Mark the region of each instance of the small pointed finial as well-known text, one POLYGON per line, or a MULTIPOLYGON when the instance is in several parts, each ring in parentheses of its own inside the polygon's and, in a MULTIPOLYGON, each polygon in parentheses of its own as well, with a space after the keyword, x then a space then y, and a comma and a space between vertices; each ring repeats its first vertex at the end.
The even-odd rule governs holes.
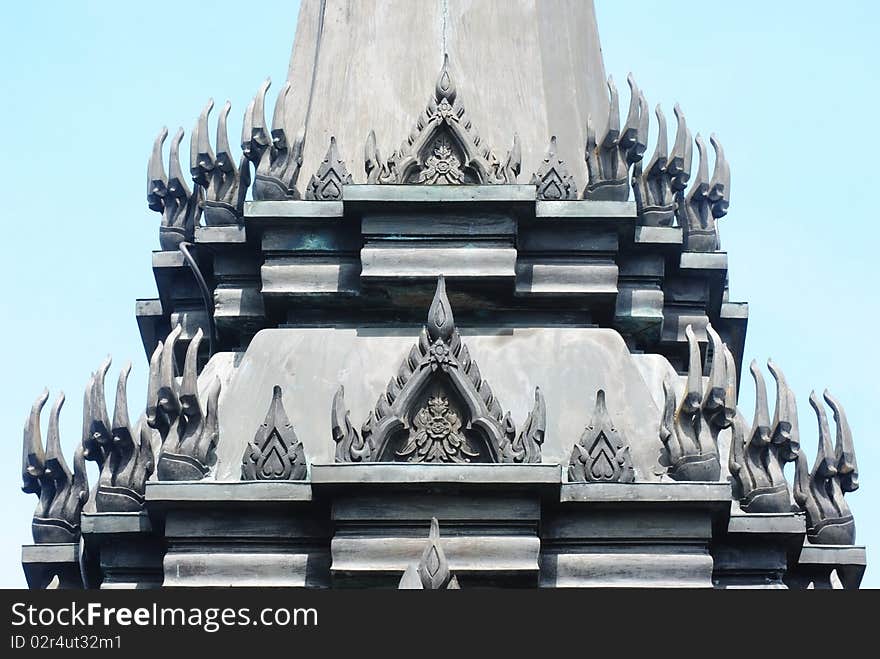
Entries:
POLYGON ((435 293, 428 312, 427 325, 428 336, 432 342, 439 340, 446 342, 450 340, 454 330, 454 320, 450 304, 447 296, 444 277, 441 273, 438 278, 435 293))
POLYGON ((457 92, 453 77, 449 71, 449 59, 448 54, 444 54, 443 64, 435 87, 436 101, 446 100, 449 104, 453 104, 455 100, 457 92))

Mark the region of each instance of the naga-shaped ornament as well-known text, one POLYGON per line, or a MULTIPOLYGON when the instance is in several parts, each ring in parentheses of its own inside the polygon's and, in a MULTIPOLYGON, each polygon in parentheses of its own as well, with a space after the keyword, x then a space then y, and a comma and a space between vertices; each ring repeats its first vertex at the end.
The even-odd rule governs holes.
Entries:
POLYGON ((695 137, 699 156, 698 173, 684 201, 684 212, 680 217, 684 219, 683 228, 685 250, 693 252, 712 252, 720 249, 720 242, 717 231, 716 220, 726 215, 729 204, 730 172, 723 150, 715 135, 711 136, 710 140, 715 152, 715 164, 712 179, 708 178, 707 149, 700 134, 695 137))
POLYGON ((169 173, 166 175, 162 157, 162 147, 169 132, 164 126, 155 140, 148 168, 148 185, 147 198, 149 208, 162 214, 160 228, 160 248, 166 251, 176 251, 182 242, 191 242, 194 238, 195 227, 198 223, 204 189, 198 185, 192 193, 185 180, 180 164, 179 154, 180 144, 184 135, 184 130, 180 127, 172 140, 169 156, 169 173))
POLYGON ((256 169, 252 195, 254 200, 296 200, 301 198, 296 186, 302 163, 305 136, 303 128, 291 144, 284 126, 287 98, 291 91, 291 82, 286 82, 276 100, 273 116, 270 140, 266 137, 264 109, 266 93, 270 85, 268 78, 263 84, 245 114, 242 137, 242 149, 248 159, 255 163, 256 169))
POLYGON ((203 334, 200 328, 187 347, 182 380, 179 385, 174 374, 175 344, 182 331, 178 324, 169 334, 164 343, 159 343, 150 360, 150 377, 146 418, 148 426, 160 432, 162 442, 156 465, 158 479, 172 481, 201 480, 208 474, 215 459, 215 448, 219 438, 218 403, 220 392, 220 381, 216 377, 207 389, 206 404, 202 404, 197 381, 197 357, 203 334))
POLYGON ((227 120, 232 104, 227 100, 218 119, 216 138, 217 150, 215 155, 208 136, 208 116, 213 106, 213 99, 210 99, 198 119, 191 138, 190 161, 190 168, 194 183, 206 190, 203 205, 205 225, 210 226, 235 225, 242 219, 245 198, 250 181, 250 167, 245 154, 240 159, 239 166, 236 167, 229 143, 227 129, 227 120))
MULTIPOLYGON (((684 395, 677 407, 674 386, 666 380, 663 385, 665 399, 663 416, 660 428, 660 438, 664 447, 663 463, 667 468, 668 477, 682 481, 718 481, 721 473, 717 444, 717 435, 727 422, 729 416, 724 410, 727 405, 724 394, 714 384, 723 380, 723 374, 710 373, 710 396, 704 400, 702 382, 702 367, 700 349, 692 328, 689 324, 686 329, 689 353, 687 383, 684 395)), ((714 367, 724 363, 722 359, 713 361, 714 367)), ((718 340, 710 332, 710 337, 719 344, 718 340)), ((715 350, 723 350, 720 344, 715 350)))
POLYGON ((644 168, 641 161, 634 163, 632 173, 632 186, 636 203, 640 224, 647 226, 672 226, 675 215, 675 201, 670 182, 668 144, 666 120, 659 104, 655 111, 658 123, 658 134, 656 147, 651 159, 644 168))
POLYGON ((810 403, 817 415, 819 431, 819 441, 815 463, 811 471, 808 466, 807 459, 802 449, 797 450, 793 495, 798 507, 806 513, 807 539, 811 544, 852 545, 855 541, 855 525, 853 515, 843 495, 858 489, 858 468, 854 451, 851 431, 843 407, 827 390, 823 393, 825 401, 832 409, 837 427, 836 442, 832 447, 829 425, 823 404, 813 391, 810 396, 810 403))
POLYGON ((109 357, 91 378, 84 400, 83 442, 86 459, 95 461, 99 466, 99 480, 95 497, 96 512, 134 512, 143 508, 146 482, 153 473, 155 465, 151 442, 151 430, 141 421, 134 433, 129 422, 127 399, 127 380, 132 366, 128 363, 120 373, 117 386, 114 411, 112 423, 108 423, 104 390, 104 378, 110 363, 109 357))
POLYGON ((78 445, 74 454, 74 468, 72 473, 65 459, 60 445, 59 416, 66 397, 61 393, 51 409, 46 444, 44 448, 40 427, 40 415, 49 395, 48 390, 44 390, 34 403, 24 429, 23 437, 22 488, 24 492, 37 494, 39 501, 33 516, 32 527, 33 541, 38 544, 55 543, 77 543, 81 534, 81 513, 89 495, 89 490, 82 442, 78 445))
MULTIPOLYGON (((788 386, 783 373, 771 359, 767 365, 776 382, 776 403, 772 423, 770 418, 766 385, 757 363, 752 361, 750 368, 755 384, 756 397, 754 418, 750 428, 742 414, 738 412, 732 428, 729 467, 732 478, 734 496, 739 502, 741 510, 751 513, 785 513, 791 511, 791 500, 784 472, 785 463, 795 460, 799 447, 799 431, 795 396, 788 386)), ((733 356, 727 350, 726 357, 729 364, 733 362, 733 356)))
POLYGON ((618 91, 610 75, 607 81, 610 98, 608 121, 604 136, 598 140, 591 116, 587 120, 585 157, 589 177, 589 181, 583 193, 583 199, 607 201, 627 201, 629 193, 629 168, 642 160, 647 144, 648 122, 648 105, 630 73, 626 79, 630 88, 630 102, 626 121, 622 131, 620 125, 618 91))
POLYGON ((418 344, 412 348, 358 433, 350 421, 341 386, 334 397, 331 415, 331 428, 336 447, 336 460, 342 462, 403 461, 417 463, 465 463, 469 462, 512 463, 540 462, 546 425, 543 395, 536 389, 534 406, 521 431, 517 433, 509 413, 505 414, 488 383, 483 380, 476 362, 471 358, 456 328, 446 291, 444 278, 441 274, 418 344))

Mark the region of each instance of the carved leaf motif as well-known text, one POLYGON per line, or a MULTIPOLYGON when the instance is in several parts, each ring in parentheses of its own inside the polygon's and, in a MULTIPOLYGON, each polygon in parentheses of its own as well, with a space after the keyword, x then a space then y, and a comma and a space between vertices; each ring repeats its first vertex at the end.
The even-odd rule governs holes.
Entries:
POLYGON ((462 184, 491 184, 514 183, 519 172, 521 159, 518 139, 514 139, 514 145, 503 164, 492 150, 482 145, 480 137, 473 127, 457 94, 454 78, 449 69, 448 57, 444 57, 444 62, 434 88, 434 93, 425 110, 417 118, 413 131, 388 161, 383 163, 376 144, 375 135, 371 130, 365 148, 365 169, 369 183, 385 183, 404 184, 410 183, 455 185, 462 184))
POLYGON ((537 185, 537 199, 553 201, 577 199, 577 188, 574 180, 563 161, 556 155, 557 147, 556 135, 550 139, 550 146, 541 166, 531 179, 531 184, 537 185))
POLYGON ((411 462, 451 462, 464 463, 480 455, 471 449, 467 439, 461 432, 461 422, 459 414, 450 407, 448 399, 439 395, 429 399, 426 406, 420 409, 413 420, 416 432, 412 434, 406 446, 396 453, 401 457, 405 457, 411 462))
POLYGON ((634 481, 634 472, 629 453, 629 447, 623 436, 613 425, 605 403, 605 392, 600 389, 597 393, 593 418, 587 426, 578 442, 574 445, 569 464, 569 482, 621 482, 626 483, 634 481))
POLYGON ((317 173, 313 175, 308 185, 305 196, 306 200, 330 201, 340 200, 342 196, 342 185, 352 184, 352 177, 339 155, 335 137, 331 136, 328 151, 317 173))
POLYGON ((242 461, 242 480, 300 480, 306 477, 307 470, 303 446, 298 439, 283 407, 281 387, 276 385, 273 389, 273 397, 266 417, 257 432, 253 440, 248 446, 242 461))
POLYGON ((537 390, 534 407, 518 437, 511 419, 504 420, 504 412, 488 383, 482 379, 476 362, 471 358, 456 329, 445 287, 445 280, 441 274, 427 317, 427 321, 416 344, 403 360, 362 427, 360 437, 346 418, 347 413, 341 400, 341 388, 334 400, 331 423, 337 447, 336 460, 344 462, 363 460, 377 461, 403 458, 412 461, 464 461, 479 457, 488 462, 540 462, 545 429, 544 397, 537 390), (448 398, 449 392, 456 393, 457 409, 453 409, 448 398), (352 447, 363 449, 363 457, 357 456, 352 447), (425 391, 434 392, 426 404, 425 391), (460 430, 467 427, 467 436, 460 430))

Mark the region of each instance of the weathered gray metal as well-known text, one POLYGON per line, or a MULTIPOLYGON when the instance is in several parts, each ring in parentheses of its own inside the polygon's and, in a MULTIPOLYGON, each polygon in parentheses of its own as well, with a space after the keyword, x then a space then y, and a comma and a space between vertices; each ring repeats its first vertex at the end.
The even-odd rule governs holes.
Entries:
POLYGON ((593 416, 580 438, 575 444, 569 461, 568 478, 569 482, 611 482, 628 483, 636 480, 630 456, 630 450, 626 440, 614 426, 607 410, 604 391, 600 389, 597 393, 593 416))
POLYGON ((220 388, 219 380, 214 382, 206 397, 206 403, 202 405, 196 378, 196 364, 202 333, 200 328, 187 348, 181 384, 176 381, 174 372, 175 344, 183 329, 178 325, 169 335, 164 345, 160 342, 151 358, 146 421, 149 426, 159 432, 162 438, 162 445, 157 458, 157 475, 160 480, 199 480, 207 475, 213 462, 219 431, 217 419, 220 388))
MULTIPOLYGON (((109 443, 101 432, 94 437, 103 451, 98 487, 95 497, 95 507, 98 512, 136 512, 142 509, 144 501, 145 485, 155 468, 155 464, 151 441, 151 431, 145 423, 139 421, 133 432, 129 419, 127 396, 127 381, 131 367, 130 362, 120 371, 109 443)), ((106 413, 101 384, 98 395, 94 398, 98 409, 90 409, 91 427, 100 428, 103 423, 102 415, 106 413)))
POLYGON ((815 392, 811 392, 810 403, 817 415, 819 430, 819 441, 816 460, 811 471, 808 467, 805 455, 801 449, 797 451, 794 493, 795 502, 805 511, 807 522, 807 539, 813 544, 852 545, 855 540, 855 523, 844 494, 858 489, 858 470, 852 440, 852 436, 843 407, 826 389, 824 396, 825 402, 832 408, 837 427, 836 444, 832 447, 828 423, 824 407, 815 392))
POLYGON ((719 431, 730 424, 731 416, 727 410, 734 405, 726 401, 728 379, 736 377, 734 373, 728 374, 723 356, 723 346, 715 333, 711 332, 716 358, 713 362, 709 378, 710 386, 707 396, 703 397, 702 364, 699 346, 692 328, 688 326, 686 330, 689 346, 689 361, 686 390, 677 407, 674 387, 665 380, 663 384, 665 399, 664 414, 661 422, 660 437, 665 449, 664 461, 670 477, 676 480, 695 481, 718 481, 721 475, 717 438, 719 431))
POLYGON ((290 73, 276 100, 270 129, 264 119, 268 79, 245 110, 238 166, 227 137, 228 102, 220 114, 215 145, 208 137, 209 100, 190 135, 190 192, 178 162, 182 130, 173 138, 166 175, 159 133, 148 168, 148 204, 161 215, 160 250, 151 257, 160 296, 138 303, 138 319, 151 367, 144 417, 132 424, 126 400, 127 366, 120 375, 112 422, 103 393, 109 358, 92 375, 84 395, 82 442, 71 474, 58 448, 56 403, 45 450, 39 437, 39 399, 24 436, 23 486, 42 497, 23 563, 32 586, 72 585, 78 573, 88 587, 219 586, 389 586, 447 589, 457 583, 449 565, 465 586, 620 587, 858 586, 865 562, 843 494, 859 486, 851 433, 841 406, 825 392, 837 420, 838 444, 832 449, 823 405, 813 396, 822 441, 812 471, 799 445, 796 400, 777 365, 768 363, 778 387, 772 420, 763 376, 753 362, 758 397, 751 425, 736 406, 748 306, 729 301, 727 263, 715 223, 728 212, 731 171, 714 134, 714 171, 702 136, 692 137, 680 107, 672 149, 659 105, 657 147, 646 165, 649 103, 630 74, 628 111, 621 118, 617 88, 604 75, 592 4, 573 0, 363 0, 303 0, 290 73), (87 458, 100 466, 100 481, 89 497, 83 464, 87 458), (797 460, 792 504, 783 466, 797 460), (586 429, 582 403, 595 395, 596 407, 586 429), (213 345, 206 360, 199 347, 206 330, 213 345), (427 546, 412 530, 431 523, 427 546), (254 167, 253 201, 244 201, 254 167), (274 391, 267 414, 261 397, 274 391), (700 155, 692 181, 694 143, 700 155))
POLYGON ((535 393, 535 404, 519 435, 509 412, 505 413, 487 381, 483 379, 476 363, 471 357, 456 328, 446 291, 444 278, 441 274, 418 344, 413 346, 364 423, 359 434, 347 419, 348 413, 343 400, 344 390, 340 388, 333 402, 331 423, 334 439, 337 443, 337 459, 345 462, 354 461, 465 462, 540 462, 545 425, 545 405, 539 388, 535 393))
POLYGON ((785 513, 792 509, 789 487, 784 474, 784 464, 794 461, 799 451, 799 435, 796 402, 793 392, 789 389, 782 371, 771 361, 767 364, 777 383, 776 404, 772 424, 769 414, 766 386, 756 361, 752 362, 750 368, 756 387, 755 415, 750 429, 739 410, 732 428, 729 467, 733 479, 734 493, 743 511, 757 513, 785 513))
POLYGON ((340 158, 335 138, 331 136, 328 151, 318 170, 312 177, 307 187, 305 196, 306 200, 330 201, 338 201, 342 199, 342 186, 352 184, 352 178, 345 164, 340 158))
POLYGON ((282 401, 282 388, 276 385, 273 389, 272 399, 265 419, 258 430, 254 438, 249 444, 242 458, 242 467, 241 480, 303 480, 307 474, 306 459, 302 444, 297 437, 293 426, 289 420, 282 401))
POLYGON ((420 589, 429 590, 460 589, 457 578, 451 571, 440 541, 439 525, 436 518, 432 518, 430 528, 428 541, 419 561, 408 566, 399 583, 398 589, 420 589))
POLYGON ((60 393, 50 412, 46 443, 44 448, 40 428, 40 415, 50 393, 45 390, 34 403, 24 429, 23 437, 22 490, 27 493, 34 493, 40 498, 33 517, 32 528, 34 542, 38 544, 55 543, 77 543, 80 536, 80 515, 89 495, 83 445, 79 443, 74 455, 74 467, 72 472, 65 459, 60 445, 59 416, 65 400, 64 394, 60 393))
POLYGON ((592 3, 575 0, 509 0, 473 3, 467 0, 368 0, 352 4, 341 0, 304 0, 301 5, 288 77, 297 93, 288 98, 286 127, 293 132, 305 127, 303 169, 310 173, 318 170, 330 136, 335 135, 356 183, 366 182, 365 174, 353 164, 360 162, 362 145, 372 129, 375 133, 375 143, 384 155, 392 153, 401 144, 424 109, 426 94, 448 55, 457 93, 466 102, 468 115, 483 144, 499 149, 508 147, 515 133, 519 136, 523 173, 537 172, 551 134, 558 135, 561 155, 578 181, 586 181, 583 153, 587 116, 592 115, 601 134, 609 110, 604 69, 592 3))

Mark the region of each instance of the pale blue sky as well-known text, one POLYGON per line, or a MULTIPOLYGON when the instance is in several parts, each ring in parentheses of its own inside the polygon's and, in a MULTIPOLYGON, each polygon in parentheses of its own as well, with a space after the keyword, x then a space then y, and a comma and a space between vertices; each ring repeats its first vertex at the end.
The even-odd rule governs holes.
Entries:
MULTIPOLYGON (((7 354, 0 417, 6 457, 0 475, 0 586, 23 586, 19 545, 30 540, 30 519, 36 498, 20 492, 20 437, 30 405, 44 385, 69 395, 61 423, 63 444, 71 452, 80 435, 82 389, 90 373, 109 351, 119 367, 127 358, 135 362, 129 390, 132 414, 144 399, 146 363, 134 316, 134 298, 155 296, 149 252, 157 247, 158 218, 145 204, 145 168, 153 138, 161 125, 190 127, 207 98, 230 99, 238 117, 264 77, 285 78, 299 4, 294 1, 125 3, 108 1, 4 3, 0 15, 5 34, 0 39, 0 125, 6 126, 0 178, 7 249, 0 263, 0 281, 5 282, 0 333, 7 354)), ((873 241, 876 129, 874 115, 880 102, 876 33, 880 23, 880 4, 870 1, 711 2, 691 0, 668 2, 597 0, 598 21, 607 70, 620 82, 632 70, 650 105, 662 103, 668 117, 675 101, 680 102, 694 131, 719 133, 732 169, 731 213, 721 221, 722 243, 729 253, 731 298, 751 303, 746 359, 773 357, 784 370, 798 397, 803 442, 812 463, 816 441, 815 418, 806 400, 811 389, 831 388, 847 409, 861 469, 861 490, 847 497, 856 515, 859 543, 869 545, 869 560, 880 561, 880 515, 874 507, 880 491, 880 452, 870 417, 880 392, 876 375, 880 370, 871 330, 878 324, 877 263, 873 241)), ((750 419, 754 392, 747 377, 739 401, 750 419)), ((880 568, 869 568, 863 586, 880 586, 880 568)))

